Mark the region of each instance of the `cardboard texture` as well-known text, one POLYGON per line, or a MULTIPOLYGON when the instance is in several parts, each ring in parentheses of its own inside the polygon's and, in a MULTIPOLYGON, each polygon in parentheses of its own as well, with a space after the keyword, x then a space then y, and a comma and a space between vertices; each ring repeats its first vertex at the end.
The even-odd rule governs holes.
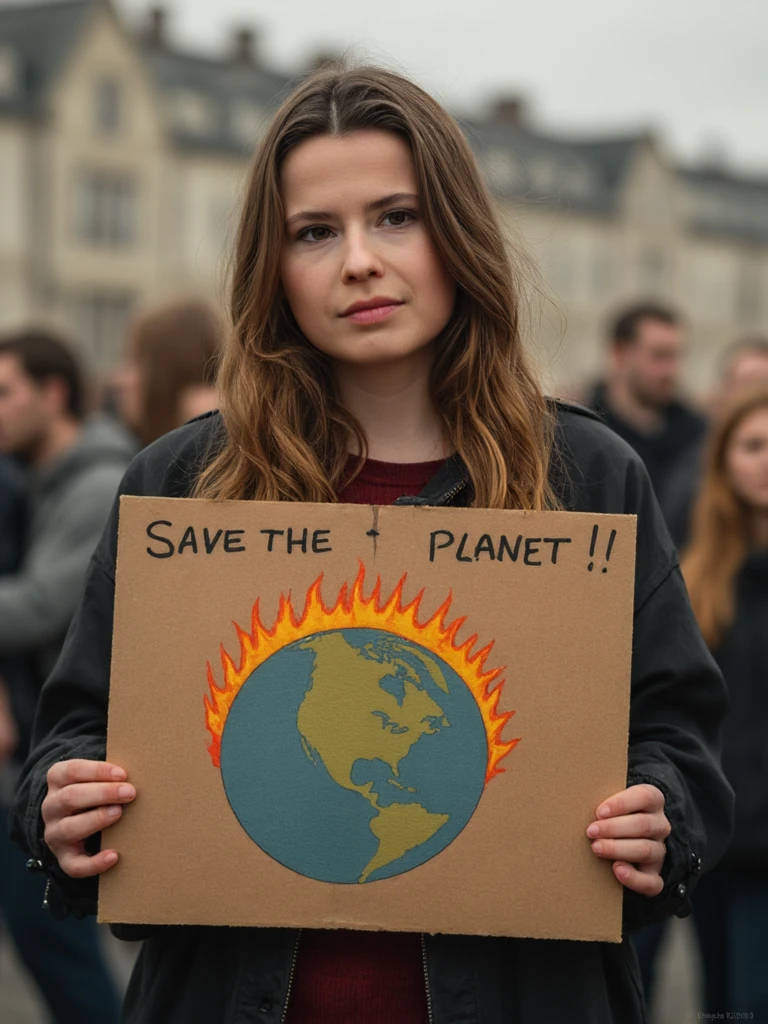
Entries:
POLYGON ((100 880, 99 918, 107 922, 375 929, 620 941, 622 890, 609 865, 593 856, 585 831, 601 801, 626 786, 635 539, 635 517, 444 508, 311 505, 123 497, 121 506, 107 758, 125 768, 139 795, 109 835, 121 861, 100 880))

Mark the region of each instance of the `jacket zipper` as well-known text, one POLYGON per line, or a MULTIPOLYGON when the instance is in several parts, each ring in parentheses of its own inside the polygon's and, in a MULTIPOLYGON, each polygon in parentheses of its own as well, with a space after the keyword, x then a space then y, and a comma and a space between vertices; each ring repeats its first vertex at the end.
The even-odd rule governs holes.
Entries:
POLYGON ((299 944, 302 932, 300 928, 297 932, 293 947, 292 957, 283 1011, 279 1024, 285 1024, 287 1018, 290 996, 295 974, 299 944))
POLYGON ((426 994, 427 1006, 427 1012, 429 1024, 433 1024, 434 1021, 431 992, 428 973, 426 942, 426 937, 424 933, 421 934, 422 961, 426 994))
POLYGON ((464 479, 456 485, 446 494, 442 496, 441 505, 447 505, 452 498, 466 487, 466 481, 464 479))

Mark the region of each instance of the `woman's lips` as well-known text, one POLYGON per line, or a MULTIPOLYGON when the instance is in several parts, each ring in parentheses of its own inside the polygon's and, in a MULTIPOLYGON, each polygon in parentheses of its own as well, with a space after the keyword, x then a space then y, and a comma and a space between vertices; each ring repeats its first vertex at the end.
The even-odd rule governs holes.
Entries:
POLYGON ((403 303, 394 303, 392 304, 378 306, 371 308, 358 310, 347 315, 343 318, 359 324, 371 324, 385 319, 400 307, 403 303))

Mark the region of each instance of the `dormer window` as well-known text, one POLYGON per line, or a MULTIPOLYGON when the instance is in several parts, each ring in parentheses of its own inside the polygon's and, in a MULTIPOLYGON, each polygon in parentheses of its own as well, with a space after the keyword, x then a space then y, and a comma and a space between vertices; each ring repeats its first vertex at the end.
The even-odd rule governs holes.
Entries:
POLYGON ((175 127, 186 134, 202 137, 216 130, 216 118, 215 111, 209 99, 204 95, 188 89, 177 89, 168 98, 167 103, 171 119, 175 127))
POLYGON ((112 78, 105 77, 98 80, 95 86, 94 97, 94 117, 96 129, 99 134, 110 135, 117 133, 121 127, 122 115, 122 92, 119 82, 112 78))

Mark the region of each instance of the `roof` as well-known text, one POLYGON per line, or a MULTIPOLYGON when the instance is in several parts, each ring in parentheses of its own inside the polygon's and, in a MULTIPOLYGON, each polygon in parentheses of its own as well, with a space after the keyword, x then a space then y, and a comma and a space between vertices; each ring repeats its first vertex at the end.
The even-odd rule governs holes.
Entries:
POLYGON ((21 88, 9 96, 0 96, 0 112, 31 116, 42 112, 49 87, 65 64, 70 53, 78 41, 86 21, 100 4, 100 0, 55 0, 55 2, 5 5, 0 6, 0 49, 9 48, 18 63, 21 88))
POLYGON ((256 63, 239 63, 229 60, 217 60, 146 43, 139 45, 141 55, 158 88, 165 96, 171 113, 169 124, 174 140, 182 146, 224 152, 247 153, 252 152, 260 121, 273 111, 290 87, 293 79, 264 68, 256 63), (174 100, 184 101, 185 97, 198 104, 201 115, 197 119, 172 116, 174 100), (238 127, 238 113, 252 114, 238 127))
POLYGON ((571 210, 599 214, 609 214, 616 211, 627 173, 640 148, 649 145, 649 136, 639 134, 624 138, 600 140, 573 140, 566 137, 553 137, 531 131, 527 126, 490 119, 469 125, 468 136, 495 192, 503 197, 516 198, 538 203, 565 203, 571 210))
POLYGON ((689 210, 689 223, 696 232, 714 237, 737 237, 743 240, 763 244, 768 241, 768 177, 740 175, 718 168, 678 168, 678 175, 685 188, 689 210))

